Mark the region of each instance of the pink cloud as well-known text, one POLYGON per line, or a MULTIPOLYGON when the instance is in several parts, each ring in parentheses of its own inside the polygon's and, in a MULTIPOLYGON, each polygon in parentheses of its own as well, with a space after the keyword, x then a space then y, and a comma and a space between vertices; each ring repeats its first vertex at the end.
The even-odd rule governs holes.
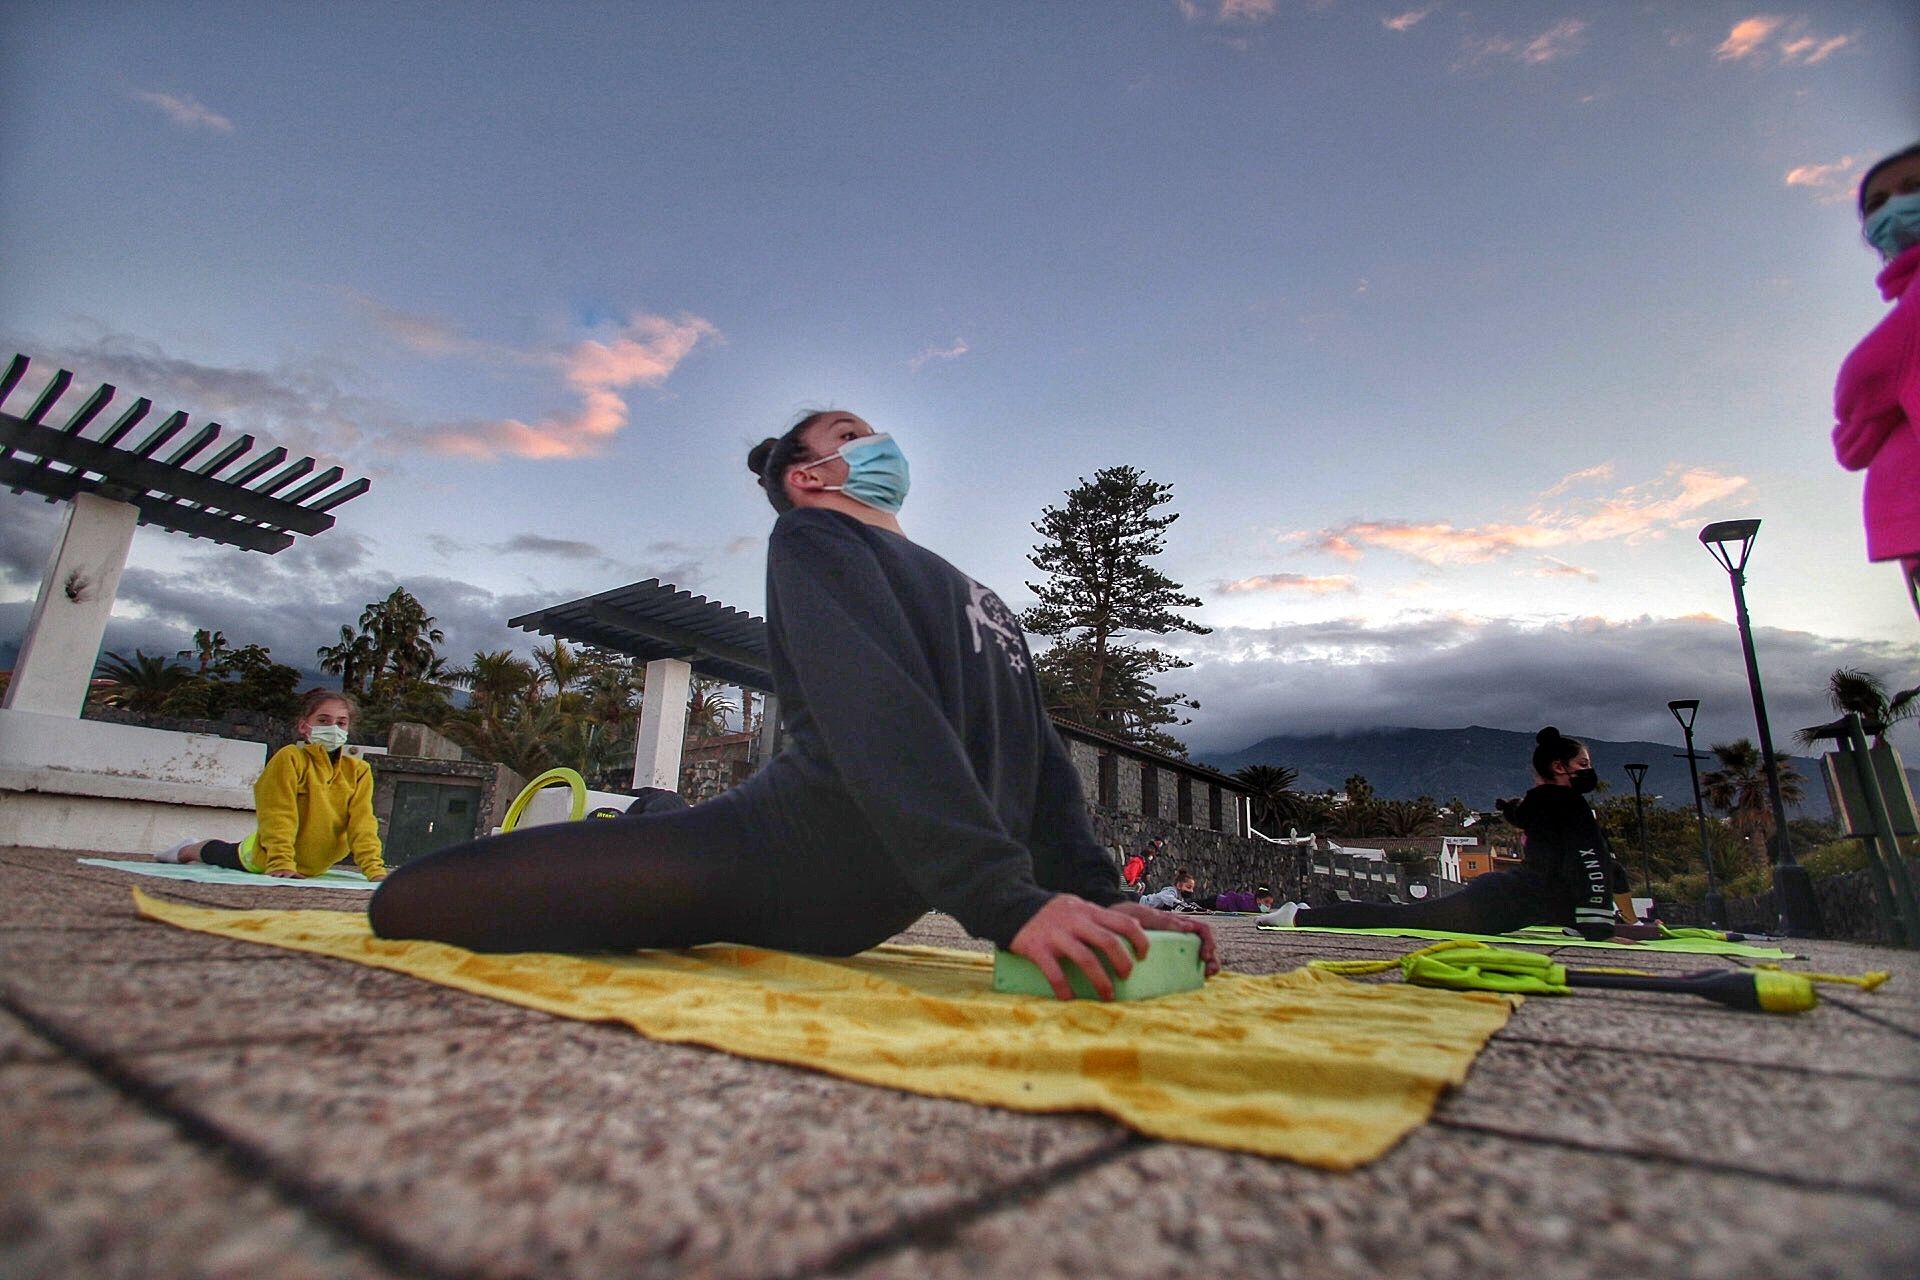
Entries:
POLYGON ((1609 462, 1571 473, 1540 494, 1543 498, 1557 495, 1576 485, 1586 481, 1610 479, 1614 472, 1614 465, 1609 462))
POLYGON ((1814 65, 1823 61, 1833 53, 1853 42, 1850 36, 1837 36, 1823 39, 1811 36, 1802 36, 1780 44, 1780 51, 1784 62, 1814 65))
POLYGON ((964 339, 956 337, 953 343, 947 348, 928 347, 909 359, 908 364, 912 371, 917 372, 926 364, 935 360, 953 360, 968 354, 970 348, 964 339))
POLYGON ((1528 64, 1543 64, 1578 51, 1588 24, 1582 19, 1565 19, 1528 42, 1519 53, 1520 59, 1528 64))
POLYGON ((1256 592, 1299 592, 1312 595, 1351 593, 1357 590, 1355 580, 1349 575, 1331 575, 1319 576, 1288 573, 1249 576, 1238 580, 1215 581, 1214 589, 1222 594, 1238 594, 1256 592))
POLYGON ((1196 0, 1176 0, 1176 7, 1186 22, 1196 22, 1209 15, 1210 8, 1212 19, 1217 23, 1257 23, 1273 17, 1277 7, 1277 0, 1214 0, 1211 6, 1196 0))
POLYGON ((1589 23, 1579 19, 1565 19, 1532 38, 1523 40, 1501 35, 1469 39, 1464 43, 1462 57, 1455 65, 1455 70, 1493 59, 1506 59, 1530 65, 1543 65, 1578 52, 1584 44, 1584 34, 1589 23))
POLYGON ((525 358, 553 366, 581 402, 574 411, 552 413, 532 423, 511 419, 445 424, 426 433, 423 444, 435 452, 489 461, 503 455, 535 459, 577 458, 596 455, 629 422, 627 391, 633 387, 659 388, 702 340, 718 339, 718 329, 702 318, 685 315, 673 318, 642 314, 632 316, 611 341, 583 340, 562 352, 525 358))
POLYGON ((1595 571, 1549 556, 1542 556, 1543 567, 1537 570, 1538 575, 1544 577, 1579 577, 1591 582, 1599 582, 1599 576, 1595 571))
MULTIPOLYGON (((1360 558, 1364 549, 1388 550, 1436 567, 1486 563, 1522 551, 1613 541, 1633 542, 1686 524, 1705 508, 1719 503, 1748 484, 1745 477, 1725 475, 1702 468, 1670 469, 1662 492, 1651 492, 1644 486, 1629 486, 1601 500, 1567 509, 1535 508, 1524 522, 1500 522, 1463 528, 1444 521, 1354 521, 1337 529, 1322 531, 1313 548, 1351 560, 1360 558)), ((1542 496, 1559 493, 1564 481, 1542 496)))
POLYGON ((213 111, 189 95, 178 95, 146 90, 131 90, 130 97, 160 109, 175 124, 188 128, 203 128, 217 133, 230 134, 236 130, 230 118, 213 111))
POLYGON ((1222 22, 1236 21, 1259 22, 1272 17, 1277 7, 1277 0, 1219 0, 1218 20, 1222 22))
POLYGON ((1380 19, 1385 28, 1397 32, 1407 32, 1431 14, 1431 9, 1408 10, 1396 16, 1380 19))
POLYGON ((1740 60, 1753 56, 1761 50, 1776 31, 1784 25, 1785 18, 1771 15, 1758 15, 1741 20, 1734 25, 1725 39, 1715 50, 1715 57, 1720 60, 1740 60))
POLYGON ((1823 36, 1810 32, 1805 18, 1788 18, 1777 15, 1756 15, 1737 22, 1715 52, 1716 59, 1723 61, 1761 60, 1770 50, 1782 65, 1817 65, 1855 41, 1851 35, 1823 36))

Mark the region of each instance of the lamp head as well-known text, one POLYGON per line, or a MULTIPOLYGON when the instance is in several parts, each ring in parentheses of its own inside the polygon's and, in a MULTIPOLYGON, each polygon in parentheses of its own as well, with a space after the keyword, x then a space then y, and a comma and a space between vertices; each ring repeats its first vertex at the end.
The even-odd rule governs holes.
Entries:
POLYGON ((1623 767, 1638 791, 1649 767, 1646 763, 1627 763, 1623 767))
POLYGON ((1743 570, 1761 522, 1759 519, 1719 521, 1705 526, 1699 533, 1699 540, 1729 573, 1739 573, 1743 570))
POLYGON ((1691 730, 1700 703, 1698 699, 1670 700, 1667 707, 1686 732, 1691 730))

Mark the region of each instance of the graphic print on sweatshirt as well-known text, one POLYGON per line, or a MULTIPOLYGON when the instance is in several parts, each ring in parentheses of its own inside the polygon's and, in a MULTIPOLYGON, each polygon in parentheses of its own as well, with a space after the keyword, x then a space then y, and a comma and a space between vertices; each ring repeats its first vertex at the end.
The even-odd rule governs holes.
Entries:
POLYGON ((1009 608, 990 590, 968 577, 971 598, 965 612, 971 625, 975 655, 983 651, 982 630, 987 631, 997 643, 1011 670, 1017 674, 1025 673, 1027 660, 1021 631, 1009 608))

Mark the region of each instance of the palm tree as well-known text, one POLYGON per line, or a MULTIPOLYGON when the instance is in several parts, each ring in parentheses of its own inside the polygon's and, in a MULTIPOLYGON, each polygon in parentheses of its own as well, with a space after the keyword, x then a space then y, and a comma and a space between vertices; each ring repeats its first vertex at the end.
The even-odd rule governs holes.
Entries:
POLYGON ((692 679, 687 712, 686 736, 690 738, 715 736, 725 732, 727 718, 737 709, 734 703, 719 692, 724 686, 717 680, 697 676, 692 679))
POLYGON ((1430 798, 1423 797, 1412 801, 1392 800, 1373 802, 1375 833, 1397 838, 1411 838, 1433 834, 1440 821, 1440 811, 1430 798))
MULTIPOLYGON (((1776 830, 1761 752, 1749 739, 1743 738, 1710 747, 1721 767, 1701 775, 1701 789, 1708 805, 1727 814, 1733 832, 1763 853, 1776 830)), ((1801 778, 1788 759, 1775 752, 1773 759, 1777 771, 1783 804, 1797 804, 1805 797, 1801 778)))
POLYGON ((533 650, 533 663, 540 679, 552 685, 555 699, 565 708, 580 701, 575 690, 585 676, 585 666, 578 652, 568 648, 564 640, 556 637, 551 646, 544 649, 536 646, 533 650))
MULTIPOLYGON (((1873 746, 1884 746, 1886 730, 1894 724, 1920 714, 1920 687, 1904 690, 1890 696, 1884 681, 1870 672, 1855 668, 1838 668, 1829 676, 1827 698, 1831 707, 1841 714, 1858 713, 1866 730, 1874 735, 1873 746)), ((1837 736, 1835 725, 1802 728, 1795 738, 1804 747, 1837 736)))
POLYGON ((446 734, 481 760, 503 764, 529 779, 564 762, 561 757, 562 723, 552 704, 528 701, 519 714, 504 718, 488 716, 450 721, 443 727, 446 734))
POLYGON ((356 634, 353 628, 343 625, 340 629, 340 638, 338 644, 318 647, 316 654, 323 670, 340 676, 343 690, 357 697, 364 697, 373 674, 378 656, 374 641, 369 635, 356 634))
POLYGON ((181 659, 193 658, 197 660, 196 674, 205 677, 210 669, 219 670, 230 650, 223 632, 217 630, 197 629, 194 634, 192 648, 178 651, 175 656, 181 659))
POLYGON ((444 641, 444 633, 434 625, 435 619, 426 613, 420 602, 403 588, 396 587, 384 600, 368 605, 360 618, 360 633, 372 640, 376 657, 372 669, 372 685, 379 685, 387 675, 396 683, 403 684, 419 677, 431 664, 435 656, 434 646, 444 641))
POLYGON ((1232 776, 1250 788, 1256 825, 1275 835, 1279 834, 1281 826, 1296 815, 1298 797, 1293 788, 1298 779, 1297 770, 1279 765, 1254 764, 1238 769, 1232 776))
POLYGON ((482 718, 498 720, 504 717, 510 708, 537 688, 539 678, 533 666, 509 650, 474 653, 471 665, 446 673, 448 681, 469 690, 472 695, 470 709, 482 718))
POLYGON ((131 659, 117 653, 109 653, 97 668, 98 674, 114 682, 114 687, 102 695, 104 701, 131 710, 149 713, 158 712, 174 690, 194 676, 188 668, 162 655, 147 655, 136 647, 131 659))

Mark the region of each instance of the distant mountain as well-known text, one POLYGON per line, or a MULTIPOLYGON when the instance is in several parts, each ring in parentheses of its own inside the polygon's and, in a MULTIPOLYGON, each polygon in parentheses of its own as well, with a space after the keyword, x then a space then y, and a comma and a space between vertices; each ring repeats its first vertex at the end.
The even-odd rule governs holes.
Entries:
MULTIPOLYGON (((1200 762, 1227 773, 1252 764, 1283 765, 1299 772, 1299 791, 1342 791, 1346 777, 1362 774, 1382 799, 1411 799, 1425 794, 1442 803, 1456 797, 1475 808, 1488 809, 1497 797, 1520 795, 1531 785, 1529 762, 1534 745, 1533 734, 1472 726, 1446 730, 1387 728, 1336 735, 1273 736, 1240 751, 1200 755, 1200 762)), ((1685 808, 1693 802, 1687 762, 1676 745, 1647 742, 1616 742, 1583 737, 1593 755, 1600 778, 1616 793, 1632 794, 1632 785, 1622 766, 1630 761, 1649 765, 1642 791, 1667 805, 1685 808)), ((1832 814, 1817 760, 1795 756, 1792 761, 1803 779, 1805 798, 1799 806, 1789 806, 1789 816, 1825 819, 1832 814)), ((1703 774, 1714 767, 1707 745, 1696 740, 1703 774)), ((1920 771, 1908 770, 1919 792, 1920 771)))

